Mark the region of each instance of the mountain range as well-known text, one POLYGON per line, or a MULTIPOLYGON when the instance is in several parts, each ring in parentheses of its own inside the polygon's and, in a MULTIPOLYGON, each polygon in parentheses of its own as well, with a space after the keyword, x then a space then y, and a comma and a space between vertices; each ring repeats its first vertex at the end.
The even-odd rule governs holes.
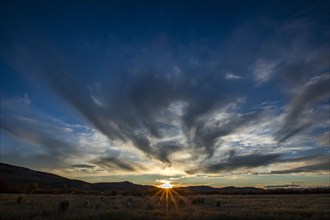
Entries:
MULTIPOLYGON (((119 182, 108 182, 90 183, 80 180, 71 179, 45 172, 37 171, 22 167, 1 163, 0 164, 0 192, 25 192, 25 188, 30 185, 38 185, 35 187, 44 192, 51 192, 48 190, 58 190, 73 189, 83 192, 109 192, 113 190, 131 192, 151 192, 158 189, 157 187, 148 185, 141 185, 132 183, 127 181, 119 182)), ((236 194, 255 193, 266 193, 268 190, 262 188, 248 187, 237 187, 231 186, 219 188, 208 186, 188 186, 186 187, 176 187, 176 189, 182 192, 197 193, 232 193, 236 194)), ((326 191, 329 191, 328 187, 326 191)))
POLYGON ((49 173, 38 171, 32 170, 27 168, 16 166, 3 163, 0 163, 0 172, 1 182, 5 181, 8 185, 14 186, 21 187, 27 184, 37 183, 39 188, 45 188, 60 189, 64 187, 69 188, 73 188, 81 190, 94 191, 103 191, 116 189, 117 190, 150 190, 157 187, 152 186, 135 184, 127 181, 121 182, 110 182, 90 183, 80 180, 71 179, 67 178, 57 175, 49 173))

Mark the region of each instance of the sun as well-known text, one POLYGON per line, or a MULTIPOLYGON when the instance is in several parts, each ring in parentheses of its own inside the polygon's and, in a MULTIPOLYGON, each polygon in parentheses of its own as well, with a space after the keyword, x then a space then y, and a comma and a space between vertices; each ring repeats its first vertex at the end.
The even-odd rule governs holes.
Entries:
POLYGON ((169 189, 173 187, 172 183, 171 185, 169 181, 164 182, 162 185, 159 186, 164 189, 169 189))
POLYGON ((166 217, 168 217, 170 205, 173 204, 177 212, 181 215, 180 212, 177 202, 179 200, 185 202, 186 202, 185 198, 183 198, 177 191, 176 193, 175 185, 170 183, 173 181, 169 180, 157 180, 156 182, 162 183, 161 185, 157 185, 158 188, 159 186, 159 190, 154 194, 152 198, 156 197, 157 195, 159 198, 159 200, 157 204, 157 208, 163 206, 164 203, 166 207, 166 217))

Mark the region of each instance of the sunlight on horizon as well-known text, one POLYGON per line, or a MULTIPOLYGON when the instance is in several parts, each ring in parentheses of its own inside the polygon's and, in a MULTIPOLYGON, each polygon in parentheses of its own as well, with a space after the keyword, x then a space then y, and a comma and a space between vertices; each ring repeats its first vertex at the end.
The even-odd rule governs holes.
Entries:
POLYGON ((161 185, 159 186, 164 189, 169 189, 173 187, 172 183, 171 185, 169 181, 167 181, 161 185))

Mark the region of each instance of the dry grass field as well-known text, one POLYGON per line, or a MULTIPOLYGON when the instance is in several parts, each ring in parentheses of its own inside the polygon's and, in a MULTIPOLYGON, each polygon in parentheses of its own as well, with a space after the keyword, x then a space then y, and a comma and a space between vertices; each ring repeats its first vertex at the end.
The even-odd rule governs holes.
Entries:
POLYGON ((77 195, 36 195, 0 194, 0 219, 4 220, 25 219, 104 219, 110 219, 114 220, 121 219, 125 220, 132 219, 192 219, 196 220, 209 219, 319 219, 328 219, 330 216, 330 194, 288 195, 207 195, 181 196, 174 194, 168 196, 168 202, 167 204, 165 194, 160 201, 161 195, 151 196, 121 196, 123 195, 109 196, 77 195))

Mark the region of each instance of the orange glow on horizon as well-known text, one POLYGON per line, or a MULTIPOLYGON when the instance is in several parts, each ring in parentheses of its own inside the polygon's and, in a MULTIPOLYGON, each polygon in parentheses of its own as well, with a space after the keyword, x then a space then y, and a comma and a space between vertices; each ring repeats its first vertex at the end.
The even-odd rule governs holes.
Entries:
POLYGON ((165 181, 162 185, 159 186, 164 189, 169 189, 173 187, 172 183, 171 185, 169 181, 165 181))

